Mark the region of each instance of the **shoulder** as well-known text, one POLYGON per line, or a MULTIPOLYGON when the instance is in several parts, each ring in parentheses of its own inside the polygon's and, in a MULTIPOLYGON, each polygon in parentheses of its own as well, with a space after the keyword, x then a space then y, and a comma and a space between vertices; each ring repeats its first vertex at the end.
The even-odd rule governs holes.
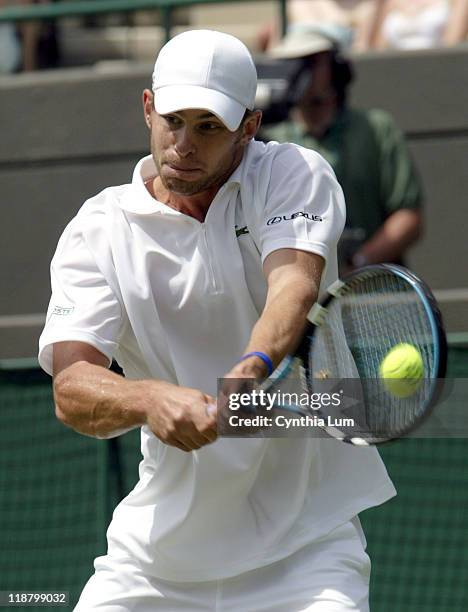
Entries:
POLYGON ((399 147, 404 141, 404 135, 401 129, 397 125, 391 114, 384 110, 380 109, 359 110, 353 109, 350 113, 350 126, 349 133, 354 135, 367 133, 371 134, 378 150, 388 151, 398 145, 399 147))
POLYGON ((297 141, 299 136, 297 128, 293 121, 284 121, 273 125, 267 126, 261 128, 261 134, 264 139, 281 142, 297 141))
POLYGON ((258 171, 265 167, 272 171, 270 173, 271 178, 281 179, 281 176, 277 176, 274 172, 285 173, 308 173, 320 171, 329 171, 331 168, 327 161, 317 152, 313 150, 294 143, 280 143, 272 141, 267 143, 253 141, 250 146, 246 161, 245 174, 258 177, 258 171))
POLYGON ((383 110, 374 108, 370 109, 350 108, 346 108, 343 112, 343 117, 342 122, 345 127, 354 131, 361 129, 365 127, 369 130, 369 127, 374 130, 379 129, 388 125, 395 125, 392 116, 387 112, 383 110))
POLYGON ((308 194, 321 190, 325 187, 334 188, 337 184, 336 177, 331 167, 321 155, 317 152, 292 143, 280 143, 274 142, 265 143, 253 141, 249 147, 248 156, 244 164, 241 180, 241 189, 242 199, 246 202, 254 202, 254 210, 262 210, 273 201, 291 198, 293 193, 296 197, 308 199, 308 194))
POLYGON ((106 188, 94 196, 86 200, 78 212, 75 218, 80 220, 80 222, 84 223, 88 220, 98 217, 104 218, 114 206, 119 204, 129 191, 130 185, 128 184, 124 184, 126 185, 114 186, 106 188))
POLYGON ((98 242, 102 243, 102 236, 106 234, 110 225, 110 211, 119 201, 119 200, 126 191, 127 185, 115 187, 109 187, 85 201, 74 217, 72 218, 64 229, 59 240, 55 256, 57 258, 60 253, 66 252, 72 250, 79 250, 89 236, 95 236, 98 242))
POLYGON ((391 114, 381 109, 371 109, 367 111, 363 111, 372 127, 378 132, 384 133, 387 132, 398 132, 400 131, 397 126, 395 121, 391 114))

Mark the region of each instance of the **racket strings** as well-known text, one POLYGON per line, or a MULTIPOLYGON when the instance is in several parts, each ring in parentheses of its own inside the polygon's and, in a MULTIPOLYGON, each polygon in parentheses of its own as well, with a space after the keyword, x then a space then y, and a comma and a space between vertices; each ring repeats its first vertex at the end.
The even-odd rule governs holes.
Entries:
POLYGON ((360 378, 363 400, 361 408, 365 412, 360 420, 360 427, 364 422, 370 436, 381 436, 392 437, 405 430, 418 419, 425 406, 425 399, 429 391, 425 379, 411 397, 399 398, 388 391, 379 375, 380 364, 390 350, 399 344, 409 343, 420 352, 423 362, 425 377, 429 378, 434 370, 434 351, 431 323, 420 297, 410 283, 396 275, 380 271, 376 274, 362 275, 350 281, 343 296, 330 302, 325 322, 317 331, 311 348, 312 378, 321 378, 325 372, 327 377, 337 379, 360 378))
POLYGON ((368 327, 359 331, 363 337, 371 330, 374 338, 379 340, 371 344, 371 350, 362 350, 360 355, 365 366, 364 374, 373 377, 370 381, 365 379, 367 404, 366 416, 373 431, 398 431, 406 426, 409 421, 416 419, 422 404, 421 399, 422 387, 412 396, 412 401, 404 400, 388 393, 379 376, 379 367, 389 350, 401 343, 409 343, 417 348, 422 354, 425 371, 431 371, 430 354, 427 350, 429 322, 418 296, 409 284, 392 275, 381 276, 370 279, 360 287, 360 296, 369 295, 374 303, 370 305, 365 301, 361 301, 357 313, 368 327))

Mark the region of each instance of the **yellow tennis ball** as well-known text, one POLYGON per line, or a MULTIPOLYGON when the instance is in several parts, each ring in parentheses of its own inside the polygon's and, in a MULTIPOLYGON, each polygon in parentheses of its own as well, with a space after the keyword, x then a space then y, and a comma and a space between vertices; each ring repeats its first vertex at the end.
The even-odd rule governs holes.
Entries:
POLYGON ((398 398, 405 398, 411 396, 420 388, 424 374, 424 366, 422 357, 420 353, 413 345, 406 343, 401 343, 391 349, 380 364, 379 373, 388 391, 398 398))

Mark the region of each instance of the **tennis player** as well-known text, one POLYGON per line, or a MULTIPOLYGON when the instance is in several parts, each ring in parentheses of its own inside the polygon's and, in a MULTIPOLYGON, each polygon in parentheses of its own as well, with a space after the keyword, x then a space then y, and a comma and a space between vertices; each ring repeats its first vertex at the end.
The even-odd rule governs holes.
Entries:
MULTIPOLYGON (((53 375, 57 418, 80 433, 104 439, 141 427, 143 457, 138 485, 115 510, 108 532, 108 554, 95 560, 95 572, 85 587, 76 609, 82 612, 207 610, 271 612, 368 610, 369 557, 357 514, 390 498, 396 493, 376 450, 350 447, 330 439, 249 439, 217 438, 215 396, 218 377, 265 378, 299 339, 308 311, 326 287, 337 278, 336 244, 345 222, 344 198, 330 167, 318 154, 295 145, 255 142, 262 114, 254 109, 256 70, 248 50, 237 38, 214 31, 189 31, 173 38, 158 54, 151 88, 143 92, 144 118, 150 133, 151 154, 138 162, 130 184, 109 188, 87 201, 62 234, 52 264, 52 297, 40 345, 40 364, 53 375), (114 356, 123 368, 125 379, 107 370, 114 356)), ((118 100, 110 106, 118 116, 118 100)))

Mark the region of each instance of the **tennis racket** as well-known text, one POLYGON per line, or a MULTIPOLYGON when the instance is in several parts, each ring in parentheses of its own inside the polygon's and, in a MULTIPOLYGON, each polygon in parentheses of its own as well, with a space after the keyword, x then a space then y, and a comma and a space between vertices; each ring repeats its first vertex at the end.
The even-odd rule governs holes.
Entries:
POLYGON ((441 390, 441 380, 446 374, 447 343, 441 315, 435 299, 428 286, 405 268, 391 264, 366 266, 330 286, 325 297, 311 309, 308 318, 308 326, 300 346, 295 355, 286 357, 270 378, 261 385, 262 390, 272 396, 292 377, 297 377, 299 367, 302 389, 311 394, 330 383, 330 392, 349 385, 354 386, 354 403, 344 409, 344 414, 354 415, 355 426, 341 427, 336 410, 321 406, 307 407, 279 400, 274 407, 276 411, 284 411, 302 416, 311 416, 333 424, 322 427, 328 434, 340 440, 357 445, 377 444, 401 437, 413 430, 428 416, 441 390), (393 348, 410 345, 420 356, 419 380, 402 380, 403 385, 414 383, 414 390, 403 397, 390 391, 381 371, 381 363, 393 348))

